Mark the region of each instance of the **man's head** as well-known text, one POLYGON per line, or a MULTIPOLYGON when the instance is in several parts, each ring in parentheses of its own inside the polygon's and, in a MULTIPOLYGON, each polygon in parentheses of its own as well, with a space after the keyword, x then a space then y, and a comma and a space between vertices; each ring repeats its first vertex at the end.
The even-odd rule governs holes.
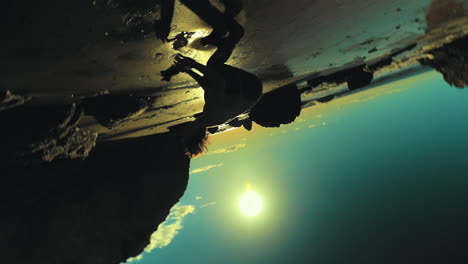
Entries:
POLYGON ((204 127, 199 125, 195 121, 190 123, 184 123, 174 126, 170 127, 169 130, 174 133, 180 137, 185 148, 185 154, 191 158, 201 156, 203 152, 207 150, 206 143, 207 145, 208 137, 207 129, 204 127))
POLYGON ((251 110, 249 115, 251 120, 264 127, 278 127, 283 124, 288 124, 294 121, 301 111, 301 100, 299 91, 295 85, 289 85, 275 90, 263 95, 260 100, 251 110))
POLYGON ((197 130, 196 130, 191 133, 186 134, 183 138, 183 142, 185 146, 186 150, 186 154, 191 158, 197 157, 202 155, 207 149, 208 135, 206 128, 201 128, 197 130))

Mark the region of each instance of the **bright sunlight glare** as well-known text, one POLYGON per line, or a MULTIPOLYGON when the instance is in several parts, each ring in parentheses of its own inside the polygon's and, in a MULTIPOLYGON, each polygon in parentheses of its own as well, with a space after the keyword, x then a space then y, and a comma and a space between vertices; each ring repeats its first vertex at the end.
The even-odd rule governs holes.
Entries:
POLYGON ((251 190, 249 185, 247 185, 247 189, 245 193, 240 197, 239 204, 240 209, 243 215, 247 216, 248 217, 252 217, 256 216, 262 211, 263 207, 263 203, 261 198, 258 194, 251 190))

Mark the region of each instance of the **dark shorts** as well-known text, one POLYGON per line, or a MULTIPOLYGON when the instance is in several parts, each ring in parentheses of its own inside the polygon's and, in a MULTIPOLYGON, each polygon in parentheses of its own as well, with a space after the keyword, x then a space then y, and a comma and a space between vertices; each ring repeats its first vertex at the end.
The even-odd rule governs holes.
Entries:
POLYGON ((227 94, 231 94, 240 95, 251 101, 256 101, 261 97, 263 88, 262 83, 258 77, 253 74, 247 72, 238 68, 233 67, 225 64, 222 68, 223 74, 226 78, 227 83, 226 92, 227 94))

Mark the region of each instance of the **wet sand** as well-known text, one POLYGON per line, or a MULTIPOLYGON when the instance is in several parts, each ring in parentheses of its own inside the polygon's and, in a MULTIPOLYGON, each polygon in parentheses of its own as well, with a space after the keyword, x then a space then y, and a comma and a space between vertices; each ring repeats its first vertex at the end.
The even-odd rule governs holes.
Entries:
MULTIPOLYGON (((0 54, 4 60, 1 70, 0 87, 22 95, 33 96, 32 103, 68 103, 92 96, 119 93, 143 96, 152 96, 156 98, 147 111, 112 129, 100 126, 92 116, 85 116, 80 123, 81 127, 100 133, 100 139, 132 137, 165 132, 168 126, 189 121, 194 114, 201 112, 203 105, 202 90, 185 75, 179 75, 169 83, 161 81, 159 71, 171 65, 174 55, 179 52, 203 62, 213 53, 213 47, 202 47, 196 42, 197 38, 208 33, 208 27, 180 3, 177 7, 171 37, 183 32, 195 32, 187 47, 175 51, 170 43, 164 44, 152 37, 131 41, 121 42, 109 37, 109 32, 122 27, 125 10, 95 6, 77 1, 63 3, 51 0, 40 4, 27 2, 35 7, 35 11, 14 19, 6 32, 9 37, 1 44, 3 48, 0 54), (26 30, 31 34, 20 34, 26 30)), ((328 2, 324 0, 310 1, 301 0, 292 2, 276 1, 246 1, 244 10, 237 18, 245 28, 246 34, 228 63, 259 75, 264 83, 265 93, 289 83, 312 78, 311 76, 329 74, 384 58, 394 51, 424 38, 426 31, 437 30, 436 24, 445 24, 449 18, 443 15, 434 19, 434 14, 451 14, 456 11, 457 16, 466 13, 456 2, 420 0, 369 1, 365 0, 328 2)))

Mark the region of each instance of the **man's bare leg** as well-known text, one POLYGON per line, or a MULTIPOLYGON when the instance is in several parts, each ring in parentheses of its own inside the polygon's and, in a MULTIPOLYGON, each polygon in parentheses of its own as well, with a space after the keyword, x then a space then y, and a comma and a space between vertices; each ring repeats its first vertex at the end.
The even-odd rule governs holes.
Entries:
MULTIPOLYGON (((211 4, 209 0, 182 0, 180 1, 199 17, 213 28, 213 30, 210 35, 202 39, 202 44, 206 45, 211 44, 218 46, 222 45, 219 42, 222 38, 225 35, 229 32, 231 34, 232 25, 238 23, 233 19, 243 9, 242 0, 221 0, 225 6, 225 12, 223 13, 211 4)), ((161 15, 160 19, 154 22, 154 28, 156 37, 164 42, 168 41, 168 35, 169 35, 174 12, 174 4, 175 0, 162 0, 161 5, 161 15)))
POLYGON ((207 84, 206 80, 200 75, 189 69, 185 69, 187 70, 182 71, 187 74, 191 77, 202 87, 206 86, 207 84))
POLYGON ((234 17, 238 15, 242 11, 243 5, 242 0, 221 0, 225 7, 224 15, 225 17, 225 25, 221 26, 214 26, 213 30, 209 36, 202 38, 201 43, 204 45, 213 45, 218 46, 221 44, 220 41, 223 37, 225 35, 228 33, 232 34, 229 24, 235 22, 234 17))
POLYGON ((226 63, 232 54, 234 49, 244 35, 244 31, 243 27, 234 20, 232 20, 227 24, 230 32, 228 38, 223 38, 218 41, 218 47, 214 54, 210 58, 207 63, 207 66, 212 67, 216 66, 220 66, 226 63))
POLYGON ((160 39, 163 43, 167 41, 168 41, 168 35, 169 37, 172 22, 174 13, 174 10, 175 0, 162 0, 161 3, 161 12, 160 19, 154 21, 153 27, 156 37, 156 38, 160 39))
POLYGON ((211 44, 219 46, 218 41, 226 34, 231 31, 230 30, 229 24, 233 23, 237 23, 234 18, 242 9, 242 0, 222 0, 222 1, 226 8, 226 12, 223 13, 211 4, 209 0, 179 0, 193 12, 201 19, 208 24, 214 29, 210 34, 210 35, 202 39, 202 44, 206 45, 211 44))

